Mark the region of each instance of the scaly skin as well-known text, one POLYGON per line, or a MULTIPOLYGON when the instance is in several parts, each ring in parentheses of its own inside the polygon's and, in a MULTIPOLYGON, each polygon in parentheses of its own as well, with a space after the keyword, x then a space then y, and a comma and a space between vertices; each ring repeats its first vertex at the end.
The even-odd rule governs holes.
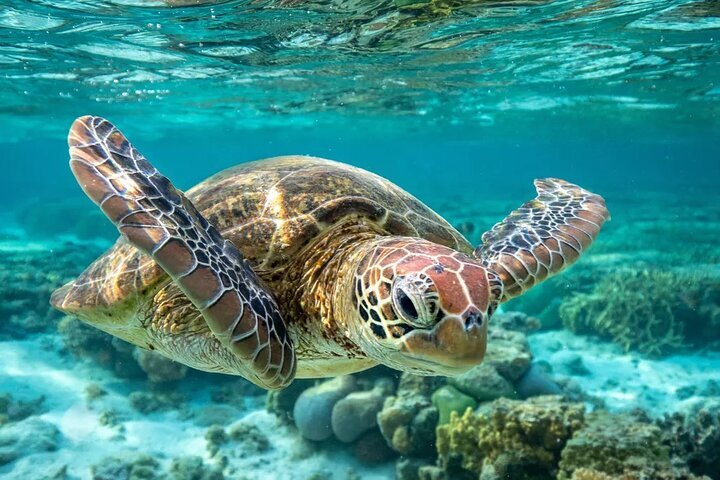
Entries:
POLYGON ((356 246, 357 250, 339 276, 335 293, 335 302, 338 310, 349 312, 343 325, 348 336, 362 346, 367 355, 388 366, 421 375, 457 375, 481 362, 486 349, 488 320, 494 311, 502 294, 502 285, 494 272, 484 268, 478 260, 462 253, 421 239, 405 237, 376 237, 356 246))

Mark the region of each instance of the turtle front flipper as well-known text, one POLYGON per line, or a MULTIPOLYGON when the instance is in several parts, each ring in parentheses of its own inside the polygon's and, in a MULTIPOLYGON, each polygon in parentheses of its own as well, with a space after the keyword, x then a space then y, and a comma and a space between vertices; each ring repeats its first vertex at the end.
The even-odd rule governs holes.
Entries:
POLYGON ((78 182, 86 193, 134 246, 148 254, 166 271, 203 315, 209 327, 220 343, 242 359, 248 370, 240 373, 264 388, 281 388, 292 382, 296 367, 295 352, 275 300, 261 285, 256 275, 233 244, 224 238, 198 211, 193 204, 147 161, 110 122, 101 118, 86 116, 75 120, 68 137, 71 168, 78 182))
POLYGON ((482 244, 475 249, 475 256, 500 276, 504 286, 501 302, 515 297, 565 268, 576 261, 595 239, 605 221, 610 217, 603 198, 568 182, 559 179, 547 178, 534 181, 538 196, 524 204, 482 236, 482 244))

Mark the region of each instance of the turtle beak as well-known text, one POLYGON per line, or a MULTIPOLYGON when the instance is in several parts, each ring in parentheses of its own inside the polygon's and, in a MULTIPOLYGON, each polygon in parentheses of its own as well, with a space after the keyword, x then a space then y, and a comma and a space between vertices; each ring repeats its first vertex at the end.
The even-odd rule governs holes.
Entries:
POLYGON ((79 309, 79 305, 72 303, 71 297, 70 293, 74 282, 70 282, 57 289, 51 294, 50 303, 54 308, 65 313, 74 313, 79 309))
POLYGON ((418 362, 427 364, 434 373, 442 375, 452 376, 461 374, 483 361, 487 343, 487 317, 481 313, 474 310, 461 316, 447 316, 430 331, 414 330, 404 340, 401 351, 418 362))

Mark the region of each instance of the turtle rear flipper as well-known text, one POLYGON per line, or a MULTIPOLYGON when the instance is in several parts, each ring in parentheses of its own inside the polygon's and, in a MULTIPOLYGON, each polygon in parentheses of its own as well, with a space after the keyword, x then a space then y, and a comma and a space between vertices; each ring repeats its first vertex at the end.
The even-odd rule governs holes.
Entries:
POLYGON ((475 256, 500 276, 504 286, 501 302, 515 297, 575 262, 594 240, 609 215, 603 198, 568 182, 559 179, 547 178, 534 181, 538 196, 524 204, 482 236, 482 244, 475 249, 475 256))
POLYGON ((165 270, 203 315, 209 327, 220 343, 242 359, 248 370, 240 373, 264 388, 282 388, 294 378, 296 364, 294 349, 275 301, 263 287, 236 247, 222 236, 198 211, 195 206, 146 160, 110 122, 101 118, 86 116, 75 120, 68 137, 71 169, 84 191, 102 210, 131 244, 149 255, 165 270))

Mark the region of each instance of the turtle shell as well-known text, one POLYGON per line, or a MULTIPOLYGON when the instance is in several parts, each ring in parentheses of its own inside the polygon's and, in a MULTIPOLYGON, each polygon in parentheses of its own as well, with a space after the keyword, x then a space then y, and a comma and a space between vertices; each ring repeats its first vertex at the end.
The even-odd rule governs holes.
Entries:
MULTIPOLYGON (((342 222, 371 222, 381 234, 418 237, 470 254, 473 249, 466 239, 441 217, 413 196, 387 180, 364 170, 344 164, 312 157, 286 156, 242 164, 213 175, 185 193, 199 210, 223 235, 237 246, 259 276, 266 280, 276 277, 292 259, 305 249, 311 248, 322 234, 342 222)), ((169 281, 167 274, 148 257, 121 239, 86 269, 74 282, 63 289, 64 305, 74 305, 77 309, 110 308, 130 301, 169 281)))

